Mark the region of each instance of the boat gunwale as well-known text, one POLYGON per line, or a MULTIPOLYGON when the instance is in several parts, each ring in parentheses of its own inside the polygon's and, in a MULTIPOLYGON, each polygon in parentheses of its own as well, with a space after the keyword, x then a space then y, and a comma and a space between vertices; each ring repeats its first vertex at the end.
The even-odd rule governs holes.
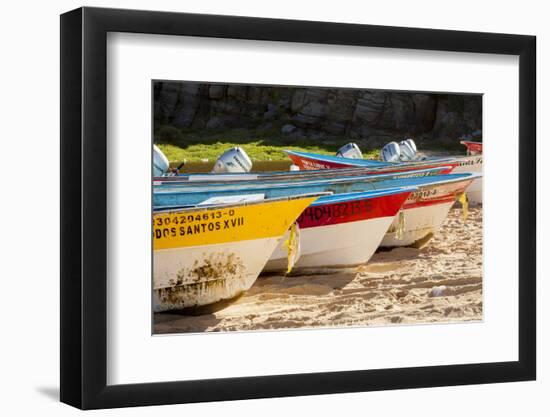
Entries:
MULTIPOLYGON (((272 180, 247 180, 235 182, 223 182, 204 184, 183 182, 175 184, 170 183, 157 185, 154 185, 154 193, 163 194, 168 194, 176 192, 185 192, 189 193, 196 192, 200 192, 200 189, 208 189, 208 187, 218 188, 225 187, 241 187, 238 189, 254 188, 254 186, 268 185, 272 188, 276 188, 293 187, 331 183, 366 182, 376 182, 388 180, 394 180, 405 179, 409 176, 425 173, 429 174, 434 172, 433 176, 466 174, 464 173, 453 173, 445 174, 436 172, 451 168, 450 165, 416 170, 378 174, 368 174, 356 176, 345 176, 333 178, 325 178, 319 179, 311 178, 292 180, 294 179, 284 179, 280 181, 272 180), (186 191, 171 191, 169 187, 180 188, 186 191), (404 177, 402 178, 393 178, 395 177, 404 177)), ((426 175, 423 177, 428 177, 431 175, 426 175)))
POLYGON ((289 196, 284 196, 265 199, 252 201, 248 201, 233 203, 226 203, 228 204, 220 203, 216 204, 199 206, 195 205, 191 206, 162 206, 158 209, 153 208, 153 216, 160 214, 168 214, 178 212, 183 212, 207 211, 224 209, 229 208, 249 206, 276 202, 296 200, 312 198, 318 198, 327 195, 332 195, 332 192, 318 192, 314 193, 308 193, 289 196))
POLYGON ((399 194, 408 192, 410 193, 419 189, 419 186, 403 186, 401 187, 394 187, 386 189, 378 189, 345 193, 341 193, 324 196, 314 202, 309 206, 316 206, 320 205, 354 201, 357 200, 365 200, 399 194))
MULTIPOLYGON (((326 173, 328 169, 316 169, 314 170, 288 171, 254 171, 239 173, 231 173, 227 172, 217 173, 208 172, 200 173, 185 173, 176 175, 156 176, 153 177, 153 181, 176 182, 180 181, 185 182, 187 181, 200 183, 209 181, 207 180, 190 180, 190 178, 194 176, 201 177, 210 177, 215 178, 247 176, 257 176, 257 179, 290 175, 313 175, 321 173, 326 173)), ((361 171, 367 169, 383 173, 389 169, 393 169, 393 165, 385 165, 381 166, 374 166, 370 167, 364 166, 354 166, 339 168, 338 171, 342 173, 361 171)), ((382 162, 380 161, 371 160, 375 162, 382 162)), ((232 181, 230 179, 222 181, 232 181)), ((246 179, 244 180, 237 180, 240 181, 247 181, 246 179)))
MULTIPOLYGON (((171 189, 167 186, 165 190, 154 190, 154 194, 165 196, 181 194, 198 194, 210 191, 222 193, 225 191, 245 191, 265 189, 273 189, 298 188, 310 186, 317 186, 327 184, 332 184, 339 185, 351 183, 373 183, 387 181, 409 180, 417 178, 428 179, 433 179, 434 183, 446 183, 461 180, 468 178, 476 179, 482 177, 482 173, 472 172, 460 172, 445 174, 439 174, 414 177, 415 174, 421 173, 432 170, 431 168, 426 170, 410 171, 399 174, 383 174, 391 177, 395 175, 403 175, 403 178, 373 179, 369 176, 351 177, 330 179, 303 181, 287 181, 272 183, 259 183, 238 185, 236 184, 224 184, 226 189, 215 187, 209 190, 209 186, 198 186, 194 189, 191 187, 181 187, 181 189, 171 189), (447 177, 445 180, 440 177, 447 177), (439 178, 439 182, 435 180, 439 178)), ((414 184, 402 186, 426 186, 432 183, 419 185, 414 184)), ((437 168, 432 169, 437 170, 437 168)))

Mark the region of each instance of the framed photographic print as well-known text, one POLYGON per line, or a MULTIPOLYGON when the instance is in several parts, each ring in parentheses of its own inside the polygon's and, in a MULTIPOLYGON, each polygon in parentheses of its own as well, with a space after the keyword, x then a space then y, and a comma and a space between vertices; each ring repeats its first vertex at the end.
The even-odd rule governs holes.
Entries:
POLYGON ((535 259, 536 235, 535 38, 530 36, 145 11, 83 8, 61 15, 61 401, 85 409, 533 380, 536 374, 535 259))

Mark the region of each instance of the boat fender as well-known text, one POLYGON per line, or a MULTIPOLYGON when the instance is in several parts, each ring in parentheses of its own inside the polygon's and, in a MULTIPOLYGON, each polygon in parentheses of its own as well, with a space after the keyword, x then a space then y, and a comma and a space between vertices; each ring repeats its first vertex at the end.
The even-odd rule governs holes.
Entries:
POLYGON ((252 161, 246 153, 241 147, 234 147, 224 152, 217 160, 212 170, 212 173, 244 173, 249 172, 252 168, 252 161))
POLYGON ((353 159, 363 159, 363 157, 362 153, 360 149, 356 143, 348 143, 340 148, 337 152, 336 155, 337 157, 341 157, 353 159))
POLYGON ((468 199, 466 193, 462 192, 457 197, 457 201, 461 202, 463 213, 463 220, 466 221, 469 213, 469 206, 468 199))
POLYGON ((388 162, 398 162, 400 157, 400 148, 397 142, 390 142, 383 147, 381 151, 381 156, 383 161, 388 162))
POLYGON ((295 221, 290 228, 289 236, 287 240, 284 241, 284 246, 287 250, 287 274, 291 272, 293 267, 300 257, 301 250, 300 245, 300 232, 298 224, 295 221))
POLYGON ((153 145, 153 175, 156 177, 161 176, 167 173, 169 169, 169 161, 157 145, 153 145))

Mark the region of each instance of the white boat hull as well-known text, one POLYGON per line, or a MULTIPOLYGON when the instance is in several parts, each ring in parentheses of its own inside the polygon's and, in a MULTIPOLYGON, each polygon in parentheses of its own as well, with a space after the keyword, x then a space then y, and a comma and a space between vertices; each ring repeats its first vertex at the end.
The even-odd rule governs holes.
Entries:
POLYGON ((397 231, 399 227, 399 214, 396 216, 382 241, 381 247, 410 246, 436 233, 440 228, 455 201, 441 203, 425 206, 406 209, 403 210, 404 220, 404 230, 400 235, 397 231))
POLYGON ((193 247, 159 250, 155 251, 154 258, 153 308, 155 312, 195 307, 234 298, 251 287, 264 267, 267 260, 279 242, 281 238, 265 238, 259 239, 193 247))
MULTIPOLYGON (((475 156, 470 156, 462 158, 460 164, 452 170, 453 173, 462 173, 471 172, 482 173, 483 169, 483 155, 477 155, 475 156)), ((478 178, 473 181, 471 185, 467 188, 466 193, 469 203, 476 204, 482 204, 483 200, 482 195, 482 178, 478 178)))
MULTIPOLYGON (((300 256, 293 268, 308 268, 332 266, 351 266, 366 263, 375 252, 393 220, 393 216, 317 227, 313 227, 300 230, 300 256)), ((289 237, 285 236, 275 250, 265 267, 265 271, 287 269, 287 250, 282 243, 289 237)))

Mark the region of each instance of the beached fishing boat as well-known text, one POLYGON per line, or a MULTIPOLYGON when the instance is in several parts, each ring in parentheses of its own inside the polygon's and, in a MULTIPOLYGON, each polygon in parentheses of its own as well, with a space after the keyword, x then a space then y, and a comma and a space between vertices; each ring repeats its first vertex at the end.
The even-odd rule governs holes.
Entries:
POLYGON ((326 155, 314 153, 297 151, 286 150, 284 151, 296 166, 305 171, 310 170, 338 169, 349 168, 390 169, 393 173, 397 170, 415 170, 425 168, 430 168, 440 166, 446 164, 452 164, 455 158, 446 157, 435 160, 426 160, 410 162, 402 162, 394 163, 375 160, 352 158, 347 158, 339 156, 326 155))
POLYGON ((319 197, 318 193, 281 198, 232 204, 211 204, 207 206, 155 212, 153 218, 153 246, 154 250, 153 273, 153 307, 155 312, 198 307, 233 298, 250 288, 255 281, 284 234, 302 212, 307 207, 319 197))
MULTIPOLYGON (((380 175, 397 172, 394 167, 389 166, 385 167, 363 167, 343 168, 336 170, 310 170, 288 171, 253 172, 231 173, 209 173, 181 174, 169 176, 157 176, 153 178, 153 185, 180 185, 185 186, 208 185, 220 183, 254 182, 259 181, 271 181, 320 179, 325 178, 362 176, 369 175, 380 175)), ((443 165, 438 167, 438 171, 431 171, 434 173, 441 174, 451 172, 456 164, 451 162, 449 164, 443 165)))
MULTIPOLYGON (((294 164, 305 170, 340 169, 345 168, 360 167, 367 168, 372 167, 377 168, 384 167, 397 172, 445 166, 452 166, 451 173, 477 172, 482 172, 483 156, 479 155, 444 157, 436 157, 404 162, 388 162, 350 158, 346 158, 305 152, 291 151, 285 151, 294 164)), ((482 203, 482 181, 480 177, 478 180, 474 181, 467 191, 468 198, 471 203, 482 203)))
POLYGON ((455 174, 437 174, 437 168, 431 169, 396 173, 376 176, 344 177, 299 180, 238 182, 240 183, 198 184, 184 187, 173 184, 169 184, 153 187, 153 206, 157 209, 164 208, 187 207, 199 204, 208 204, 211 198, 222 196, 226 198, 230 196, 259 195, 263 198, 276 198, 315 192, 329 192, 333 194, 337 194, 404 187, 422 187, 442 184, 451 181, 469 181, 480 176, 469 173, 455 174))
MULTIPOLYGON (((388 173, 386 178, 373 182, 369 176, 353 178, 337 178, 320 180, 269 182, 226 184, 214 186, 178 187, 163 186, 155 188, 153 195, 154 207, 167 207, 190 206, 208 203, 213 199, 230 197, 241 198, 246 197, 259 199, 280 197, 315 192, 330 192, 337 195, 346 193, 393 189, 400 187, 417 187, 418 191, 411 194, 399 217, 395 219, 395 226, 384 239, 384 246, 405 246, 417 243, 423 239, 429 239, 440 227, 455 199, 461 196, 465 189, 476 179, 480 178, 481 174, 470 173, 418 176, 416 171, 395 175, 388 173)), ((327 197, 321 197, 320 202, 327 197)))
POLYGON ((468 158, 467 156, 449 156, 428 158, 401 162, 389 162, 365 159, 349 158, 305 152, 285 150, 285 152, 295 165, 299 166, 301 170, 316 170, 354 168, 372 168, 389 170, 392 172, 399 171, 424 169, 437 167, 445 165, 450 166, 456 166, 460 163, 461 159, 468 158))
POLYGON ((381 247, 412 246, 420 247, 427 243, 440 228, 453 204, 458 200, 462 203, 465 217, 467 216, 468 205, 465 195, 466 190, 475 179, 479 178, 480 174, 449 174, 453 175, 469 175, 468 179, 457 180, 430 185, 426 185, 411 193, 405 202, 398 216, 396 216, 381 243, 381 247))
POLYGON ((393 220, 405 201, 416 188, 401 188, 334 195, 322 197, 307 208, 298 218, 296 228, 290 230, 271 256, 264 270, 268 271, 304 268, 352 266, 367 263, 380 244, 393 220))
MULTIPOLYGON (((468 172, 481 173, 483 168, 483 155, 473 155, 458 158, 458 163, 452 170, 453 173, 466 173, 468 172)), ((482 178, 480 177, 472 182, 466 191, 469 203, 482 204, 483 200, 482 185, 482 178)))
POLYGON ((464 140, 459 142, 461 143, 461 144, 467 147, 468 156, 469 155, 478 155, 483 153, 483 144, 482 142, 478 142, 472 141, 464 140))
MULTIPOLYGON (((376 182, 420 177, 441 175, 448 172, 451 168, 448 166, 411 171, 386 173, 384 174, 336 175, 340 170, 309 171, 318 175, 306 176, 283 176, 276 178, 265 178, 235 181, 204 182, 173 182, 153 183, 153 192, 158 194, 158 198, 154 196, 155 204, 158 199, 166 200, 168 194, 182 192, 186 193, 207 190, 227 191, 238 195, 239 190, 253 188, 268 188, 272 189, 304 187, 311 185, 338 186, 338 188, 331 188, 330 191, 338 193, 357 191, 365 191, 364 186, 360 184, 359 189, 353 184, 367 182, 376 182)), ((392 187, 400 186, 393 183, 392 187)))

